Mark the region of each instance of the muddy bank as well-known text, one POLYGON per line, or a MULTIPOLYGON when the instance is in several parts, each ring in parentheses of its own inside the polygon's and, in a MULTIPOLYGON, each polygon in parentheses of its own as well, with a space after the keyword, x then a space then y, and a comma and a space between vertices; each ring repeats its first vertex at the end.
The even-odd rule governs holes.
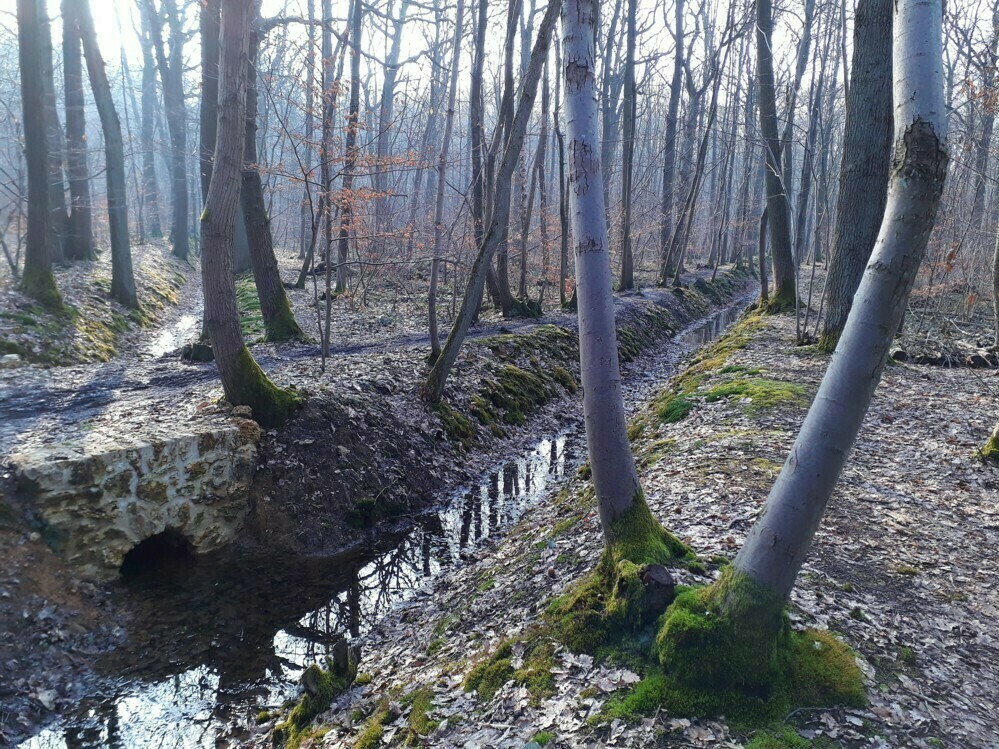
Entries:
MULTIPOLYGON (((303 410, 281 430, 268 432, 259 446, 260 465, 253 487, 245 543, 258 549, 311 554, 330 553, 356 541, 367 530, 414 514, 432 502, 442 488, 468 480, 496 457, 536 436, 539 424, 552 419, 579 389, 578 338, 573 315, 559 312, 540 324, 520 324, 512 330, 501 326, 485 335, 474 331, 464 347, 441 404, 430 408, 417 394, 423 373, 422 351, 391 352, 374 358, 368 371, 339 390, 311 392, 303 410)), ((654 345, 670 338, 692 321, 749 293, 753 278, 746 272, 733 269, 719 273, 713 282, 700 277, 684 288, 639 291, 616 299, 620 358, 627 363, 654 345)))

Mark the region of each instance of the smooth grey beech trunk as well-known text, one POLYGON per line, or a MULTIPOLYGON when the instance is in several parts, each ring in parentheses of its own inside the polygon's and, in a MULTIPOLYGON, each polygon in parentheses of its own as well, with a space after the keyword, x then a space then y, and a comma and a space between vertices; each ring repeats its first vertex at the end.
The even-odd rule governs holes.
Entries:
POLYGON ((941 198, 948 162, 942 64, 942 0, 896 0, 893 39, 895 143, 886 210, 871 261, 868 265, 837 348, 799 434, 764 507, 734 562, 735 569, 786 601, 862 423, 884 367, 890 343, 902 317, 911 288, 923 258, 941 198))
POLYGON ((834 349, 845 324, 852 302, 876 239, 884 212, 890 164, 893 116, 891 98, 892 63, 891 53, 892 0, 860 0, 857 6, 854 35, 851 79, 846 105, 846 117, 834 236, 824 293, 825 314, 819 346, 830 353, 834 349))
POLYGON ((505 237, 509 223, 511 191, 513 176, 523 145, 527 126, 530 119, 540 81, 542 68, 547 57, 553 30, 560 10, 560 0, 549 0, 549 4, 541 21, 527 72, 524 79, 496 178, 494 202, 489 217, 489 224, 469 273, 469 277, 460 309, 439 357, 429 373, 424 388, 424 396, 433 403, 440 402, 447 378, 457 359, 462 344, 479 306, 492 257, 500 243, 505 237))
POLYGON ((595 0, 566 0, 562 18, 566 116, 569 162, 570 214, 574 245, 583 408, 593 482, 603 529, 609 529, 616 518, 632 507, 641 488, 627 435, 618 356, 607 223, 604 208, 595 76, 595 26, 598 7, 595 0))
POLYGON ((139 308, 131 257, 128 218, 127 187, 124 163, 124 144, 120 122, 115 105, 104 62, 99 49, 96 32, 90 10, 88 0, 72 0, 82 42, 90 83, 104 134, 108 209, 112 259, 112 271, 111 292, 113 298, 126 307, 139 308))
POLYGON ((443 249, 445 192, 447 183, 446 175, 450 144, 453 129, 461 48, 462 27, 464 19, 464 0, 458 0, 448 88, 448 99, 443 137, 438 161, 434 226, 434 240, 428 304, 429 330, 431 346, 431 359, 435 361, 441 352, 438 329, 437 310, 437 293, 440 271, 440 260, 443 249))

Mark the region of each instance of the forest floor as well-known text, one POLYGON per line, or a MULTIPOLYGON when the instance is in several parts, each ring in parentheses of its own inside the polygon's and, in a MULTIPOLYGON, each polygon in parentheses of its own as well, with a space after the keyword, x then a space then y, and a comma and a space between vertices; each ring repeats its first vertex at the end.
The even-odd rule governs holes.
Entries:
MULTIPOLYGON (((999 574, 994 551, 999 541, 999 468, 976 457, 995 420, 999 375, 997 371, 902 365, 889 365, 793 596, 792 620, 796 626, 829 627, 854 648, 867 680, 869 707, 862 709, 799 709, 784 718, 808 746, 995 748, 999 727, 999 574)), ((693 719, 660 711, 630 722, 601 719, 608 700, 633 688, 643 674, 554 646, 554 655, 531 680, 523 676, 524 644, 543 630, 546 605, 594 565, 602 549, 598 517, 579 478, 560 496, 533 508, 504 539, 489 546, 380 623, 362 642, 364 685, 348 690, 318 721, 313 746, 352 747, 413 743, 437 747, 523 747, 532 741, 552 747, 741 747, 753 732, 733 730, 723 719, 693 719), (487 698, 463 687, 470 672, 505 645, 511 645, 505 683, 487 698)), ((631 432, 645 492, 654 513, 704 559, 735 554, 774 481, 829 360, 809 347, 793 347, 794 319, 776 316, 751 322, 743 340, 731 339, 703 378, 675 380, 663 397, 684 386, 693 409, 678 423, 663 423, 661 397, 634 411, 631 432)), ((677 569, 679 583, 704 584, 717 575, 717 564, 705 561, 703 575, 677 569)), ((260 727, 259 744, 268 742, 266 723, 260 727)))
MULTIPOLYGON (((374 304, 353 311, 347 299, 335 306, 334 320, 354 318, 354 327, 333 343, 334 366, 321 370, 315 343, 257 344, 253 353, 278 383, 334 397, 346 424, 337 423, 336 452, 317 461, 314 432, 270 434, 261 449, 269 472, 276 466, 295 477, 313 473, 320 484, 359 498, 360 481, 386 482, 403 467, 412 474, 378 495, 413 494, 416 484, 434 490, 466 480, 492 461, 503 458, 535 435, 541 419, 553 424, 568 389, 545 387, 551 400, 544 412, 518 414, 517 423, 505 423, 499 431, 476 427, 485 437, 473 450, 456 443, 414 392, 425 366, 427 340, 414 318, 415 296, 395 306, 398 315, 382 326, 378 318, 394 312, 374 304), (391 458, 401 447, 414 447, 400 468, 391 458)), ((57 367, 45 363, 27 364, 0 372, 0 491, 12 492, 12 473, 6 459, 10 453, 38 446, 49 448, 85 444, 95 449, 224 424, 232 417, 223 403, 214 365, 180 363, 175 350, 200 327, 200 286, 195 269, 187 268, 188 282, 181 287, 175 308, 165 311, 159 323, 134 339, 123 336, 115 360, 57 367)), ((0 577, 0 743, 69 708, 83 693, 93 657, 119 646, 128 636, 127 627, 101 587, 78 582, 19 514, 0 501, 0 555, 7 561, 0 577)), ((572 331, 576 315, 558 310, 539 320, 484 319, 474 331, 449 389, 449 400, 465 407, 497 363, 494 347, 513 346, 504 359, 537 369, 558 364, 566 348, 520 352, 515 333, 572 331)), ((665 339, 688 321, 745 295, 749 277, 727 277, 723 270, 718 298, 695 291, 650 290, 617 297, 619 314, 634 327, 648 321, 645 310, 661 309, 658 331, 642 345, 665 339)), ((309 496, 279 487, 270 522, 293 517, 297 529, 321 527, 305 520, 309 496)), ((293 305, 303 324, 310 309, 304 292, 292 292, 293 305)), ((327 552, 344 538, 334 535, 326 546, 306 550, 327 552)), ((574 353, 564 365, 576 373, 574 353)), ((299 429, 311 430, 316 423, 306 421, 299 429)), ((689 281, 711 274, 700 270, 689 281)), ((321 522, 330 520, 327 504, 321 522)))

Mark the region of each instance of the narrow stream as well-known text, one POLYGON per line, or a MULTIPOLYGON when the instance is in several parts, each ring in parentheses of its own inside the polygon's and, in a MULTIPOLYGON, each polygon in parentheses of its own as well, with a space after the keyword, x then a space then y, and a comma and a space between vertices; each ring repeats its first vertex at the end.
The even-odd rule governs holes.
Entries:
MULTIPOLYGON (((151 573, 121 579, 114 592, 117 607, 128 615, 129 641, 97 662, 101 685, 60 721, 19 746, 23 749, 130 748, 134 747, 211 748, 241 745, 256 712, 294 695, 303 668, 322 659, 340 639, 361 637, 392 609, 411 599, 436 576, 458 566, 486 540, 500 537, 534 505, 555 494, 585 457, 585 437, 578 417, 564 431, 542 437, 525 452, 485 473, 476 483, 457 489, 435 510, 418 517, 406 532, 384 535, 368 547, 348 555, 327 559, 206 557, 174 560, 151 573)), ((693 325, 634 367, 624 383, 630 409, 644 400, 672 374, 683 356, 719 335, 745 309, 746 299, 693 325)))

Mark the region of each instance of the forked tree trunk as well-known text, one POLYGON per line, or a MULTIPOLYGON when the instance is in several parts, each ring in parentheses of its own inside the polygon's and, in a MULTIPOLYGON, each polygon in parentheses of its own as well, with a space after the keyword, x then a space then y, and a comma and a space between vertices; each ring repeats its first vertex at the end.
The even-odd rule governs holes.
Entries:
POLYGON ((851 80, 846 105, 846 117, 839 185, 838 207, 824 295, 825 315, 819 343, 821 349, 829 353, 835 349, 875 242, 884 212, 889 172, 893 118, 891 98, 892 64, 891 42, 892 0, 859 0, 856 13, 851 80))
POLYGON ((496 186, 495 201, 490 215, 489 224, 469 273, 469 277, 461 307, 440 355, 429 373, 423 389, 426 398, 435 403, 440 401, 447 378, 457 359, 462 344, 477 310, 493 254, 506 234, 509 222, 512 179, 523 145, 526 130, 537 93, 542 67, 547 57, 552 34, 560 10, 560 0, 550 0, 538 30, 538 36, 531 54, 530 64, 524 78, 515 114, 506 139, 502 160, 494 182, 496 186))
MULTIPOLYGON (((256 62, 259 45, 258 31, 251 31, 248 61, 244 158, 241 180, 241 205, 252 271, 268 341, 302 340, 305 336, 294 316, 281 280, 275 255, 270 220, 267 214, 257 156, 257 119, 258 103, 256 62)), ((255 18, 259 18, 260 2, 256 0, 252 5, 255 18)), ((240 217, 237 211, 237 222, 240 217)))
POLYGON ((925 251, 939 205, 948 163, 942 65, 942 0, 897 0, 895 5, 894 72, 895 147, 886 210, 871 261, 866 270, 837 349, 796 440, 765 505, 734 562, 734 570, 772 594, 775 601, 786 602, 840 474, 856 438, 885 365, 887 355, 925 251))
POLYGON ((778 130, 772 41, 773 21, 771 0, 757 0, 757 23, 756 28, 758 95, 761 129, 764 140, 766 197, 769 211, 768 224, 774 272, 774 288, 770 306, 777 310, 796 304, 795 266, 792 254, 788 198, 782 176, 781 156, 782 146, 778 130))
POLYGON ((431 362, 436 361, 441 352, 436 308, 440 261, 443 248, 444 224, 444 210, 447 164, 454 119, 461 46, 462 28, 464 17, 464 0, 458 0, 448 90, 448 99, 443 137, 437 168, 437 184, 434 223, 434 240, 428 305, 429 327, 431 347, 431 362))
POLYGON ((87 0, 70 0, 74 8, 82 42, 91 86, 104 133, 107 193, 112 260, 111 296, 125 307, 138 308, 138 303, 131 258, 127 204, 127 185, 124 163, 124 145, 120 122, 115 106, 103 59, 98 45, 96 32, 87 0))
POLYGON ((266 426, 277 425, 289 415, 297 400, 290 394, 275 387, 254 360, 242 339, 232 269, 232 247, 237 210, 240 194, 240 173, 243 161, 249 40, 252 4, 239 0, 222 0, 217 136, 212 177, 201 219, 201 232, 203 240, 202 271, 205 301, 205 320, 226 397, 232 405, 246 405, 251 408, 255 419, 266 426))
POLYGON ((17 0, 18 43, 24 139, 28 186, 27 205, 27 231, 25 251, 25 263, 19 289, 45 306, 54 309, 61 308, 62 302, 53 277, 47 230, 49 218, 49 179, 42 57, 44 53, 41 24, 44 11, 41 0, 17 0))
POLYGON ((67 174, 70 192, 70 214, 68 219, 64 254, 68 260, 89 260, 96 257, 93 239, 90 185, 87 155, 85 110, 80 33, 74 13, 74 4, 68 0, 62 1, 63 26, 63 62, 65 98, 67 174))

